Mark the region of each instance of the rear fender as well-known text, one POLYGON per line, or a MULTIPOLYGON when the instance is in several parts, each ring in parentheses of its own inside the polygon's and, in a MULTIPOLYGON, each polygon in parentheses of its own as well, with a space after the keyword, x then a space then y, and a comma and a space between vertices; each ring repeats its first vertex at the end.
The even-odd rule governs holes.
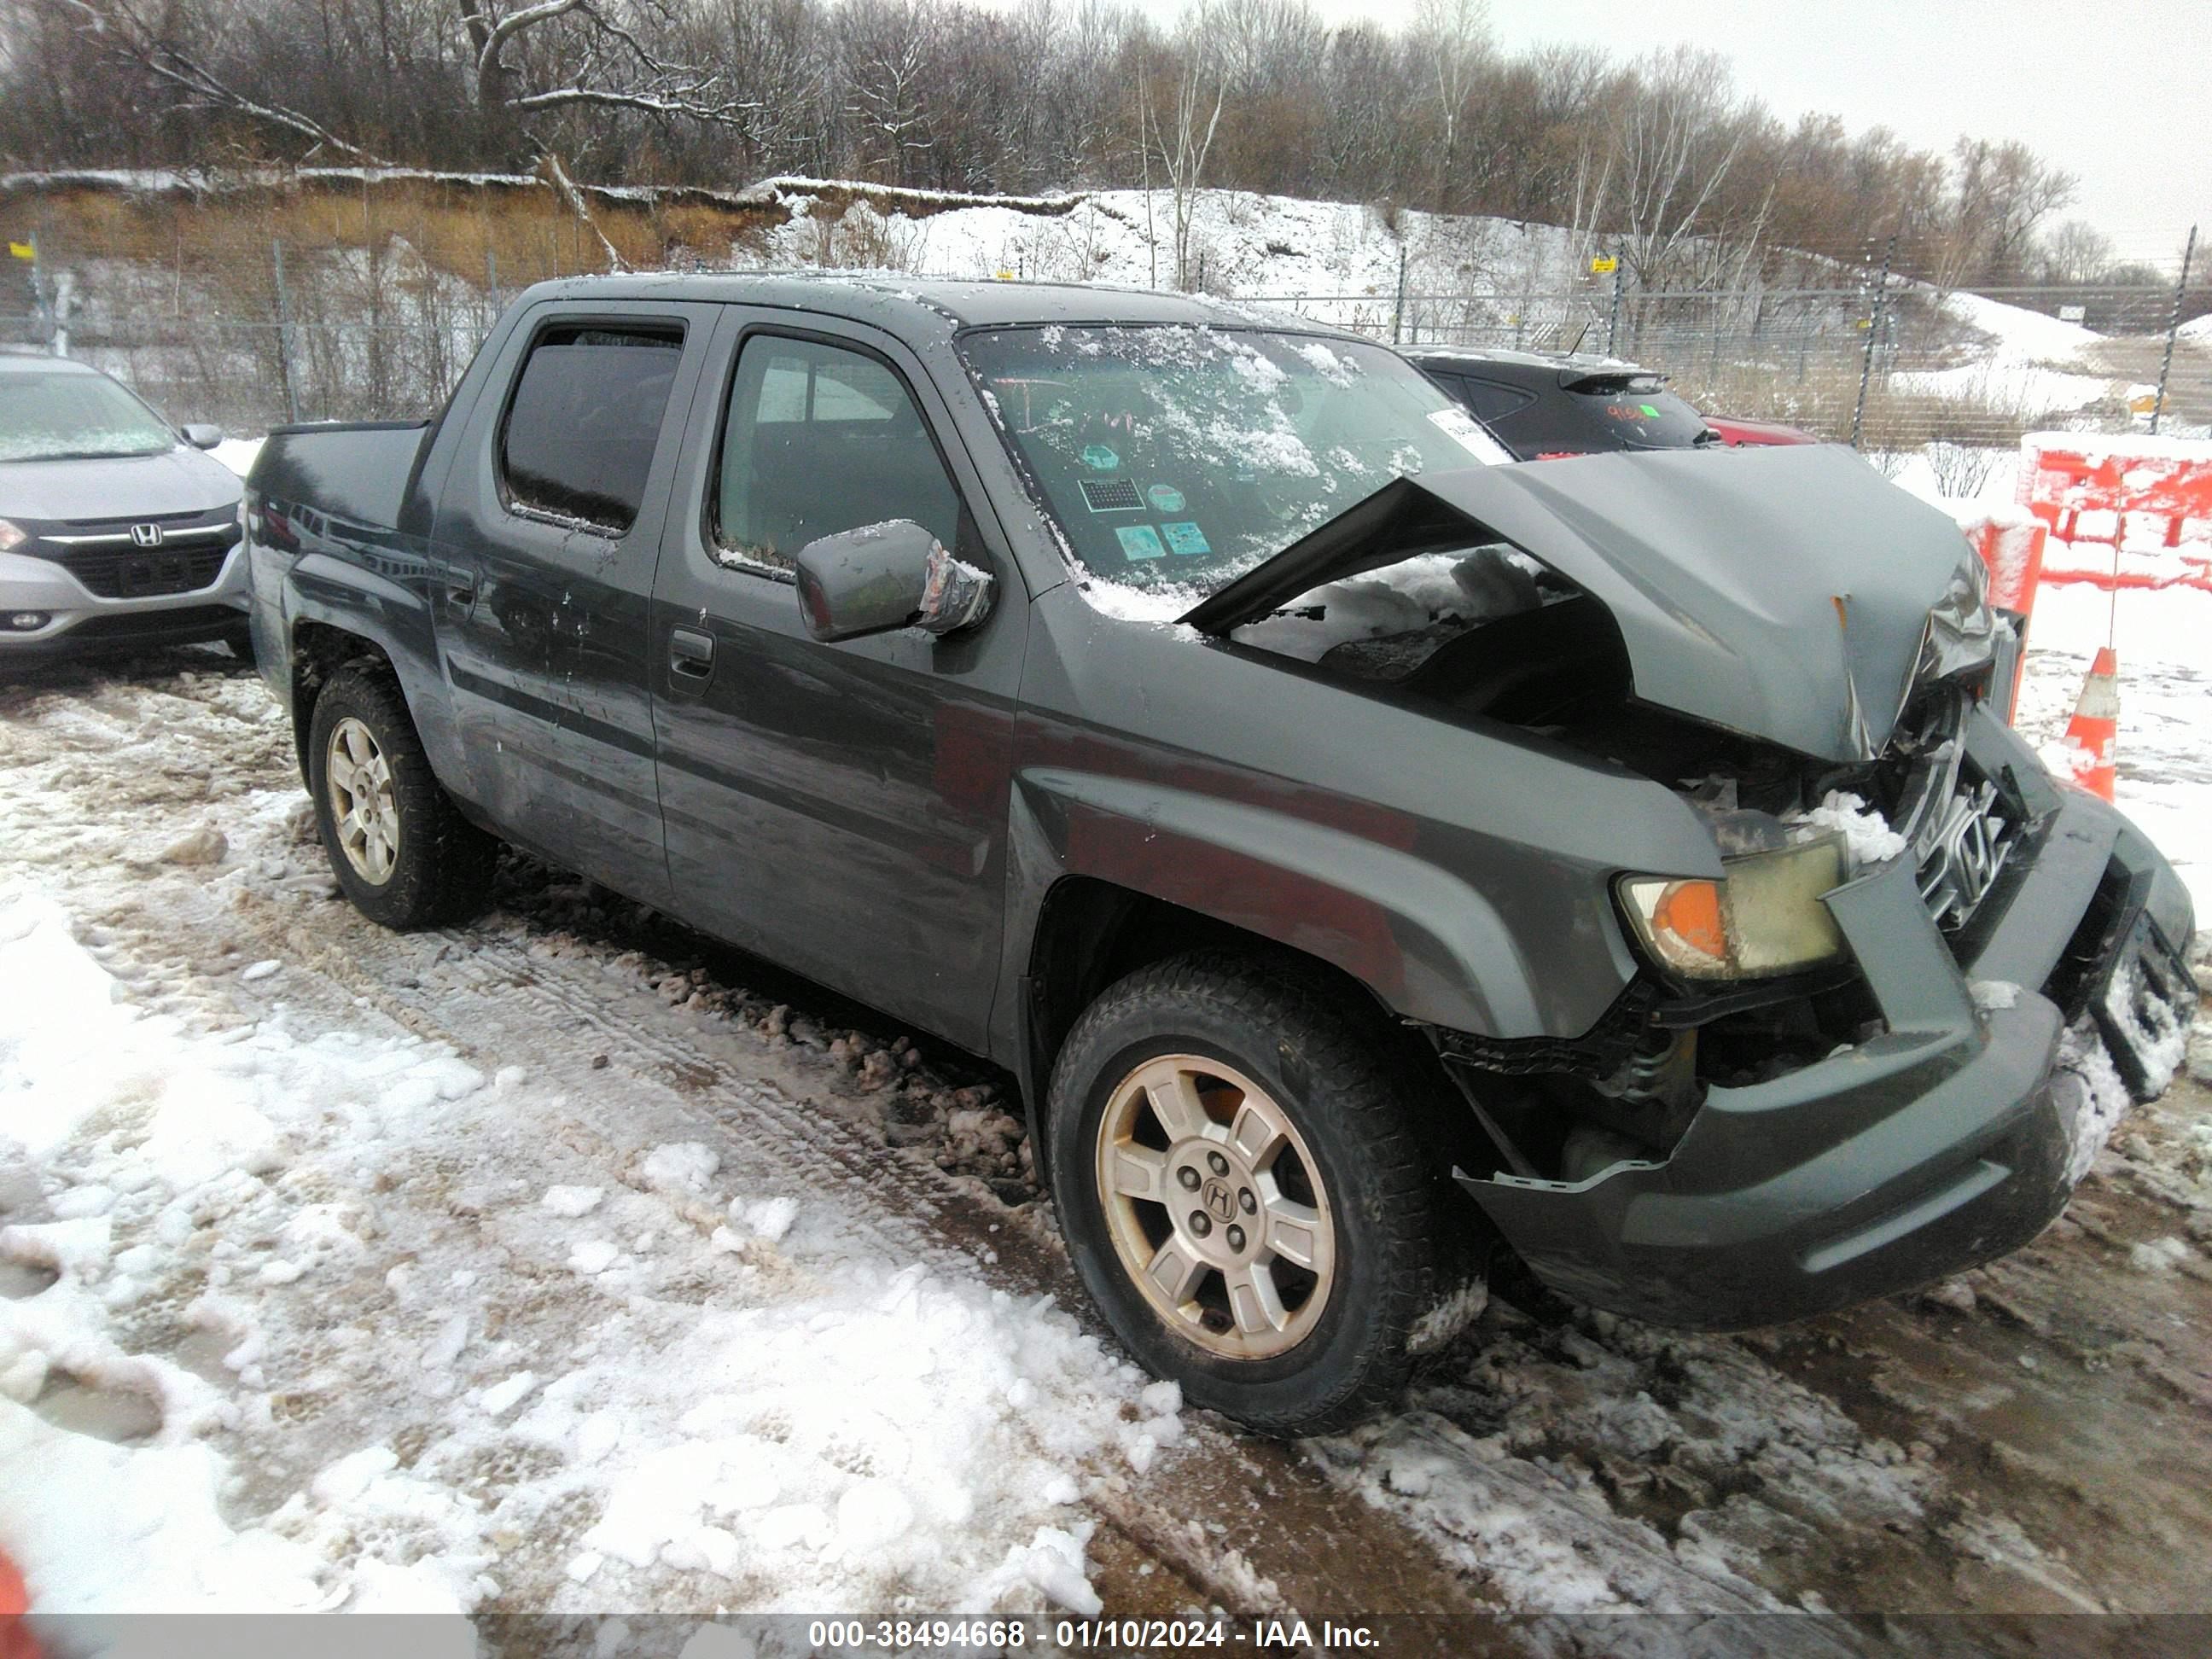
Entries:
MULTIPOLYGON (((295 562, 283 583, 286 632, 297 653, 301 624, 319 625, 364 641, 386 658, 396 677, 436 777, 449 792, 467 798, 467 776, 450 699, 438 666, 425 564, 421 576, 411 581, 404 567, 387 574, 325 553, 308 553, 295 562)), ((311 708, 301 704, 295 708, 295 722, 301 734, 304 767, 304 733, 312 718, 311 708)))

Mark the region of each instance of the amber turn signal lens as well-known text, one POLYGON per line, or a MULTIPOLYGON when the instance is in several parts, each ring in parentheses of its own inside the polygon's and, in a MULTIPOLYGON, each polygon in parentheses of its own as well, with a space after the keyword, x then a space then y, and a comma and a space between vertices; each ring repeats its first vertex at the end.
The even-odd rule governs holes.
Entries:
POLYGON ((1723 916, 1720 885, 1710 880, 1688 880, 1668 884, 1652 913, 1651 926, 1654 933, 1665 935, 1674 944, 1719 963, 1726 960, 1730 953, 1723 916))
POLYGON ((1845 881, 1846 847, 1841 836, 1830 834, 1771 851, 1723 859, 1725 878, 1625 876, 1618 887, 1626 916, 1649 959, 1675 974, 1699 979, 1734 979, 1790 972, 1837 958, 1845 951, 1842 936, 1825 902, 1825 896, 1845 881))

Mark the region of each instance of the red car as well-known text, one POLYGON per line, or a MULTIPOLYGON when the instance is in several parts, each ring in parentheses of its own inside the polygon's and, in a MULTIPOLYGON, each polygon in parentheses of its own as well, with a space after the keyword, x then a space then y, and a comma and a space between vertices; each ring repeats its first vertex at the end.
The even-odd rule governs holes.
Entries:
POLYGON ((1822 441, 1813 434, 1780 423, 1765 421, 1706 416, 1705 423, 1731 446, 1754 446, 1813 444, 1822 441))

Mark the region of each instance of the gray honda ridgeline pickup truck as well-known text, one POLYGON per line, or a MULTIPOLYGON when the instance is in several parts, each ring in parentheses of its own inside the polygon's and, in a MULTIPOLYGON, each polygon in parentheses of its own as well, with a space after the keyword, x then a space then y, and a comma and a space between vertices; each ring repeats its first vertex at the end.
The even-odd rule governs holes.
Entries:
POLYGON ((2018 1247, 2057 1215, 2123 1107, 2171 1079, 2190 1012, 2191 900, 2160 854, 2111 806, 2053 780, 2001 718, 2015 652, 1957 529, 1838 447, 1602 456, 1516 466, 1414 368, 1376 345, 1201 301, 1130 291, 820 276, 611 277, 532 288, 503 317, 434 422, 278 429, 247 483, 253 626, 260 668, 285 706, 336 878, 363 913, 396 928, 454 920, 484 898, 496 842, 508 842, 999 1063, 1016 1075, 1074 1262, 1121 1340, 1192 1400, 1267 1432, 1307 1432, 1369 1413, 1482 1301, 1475 1280, 1504 1248, 1569 1298, 1671 1325, 1758 1326, 1909 1287, 2018 1247))

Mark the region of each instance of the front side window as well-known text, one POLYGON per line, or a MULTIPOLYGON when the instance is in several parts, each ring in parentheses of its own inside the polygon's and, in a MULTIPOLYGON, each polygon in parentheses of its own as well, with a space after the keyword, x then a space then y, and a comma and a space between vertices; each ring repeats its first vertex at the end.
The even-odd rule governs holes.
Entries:
POLYGON ((1403 359, 1377 346, 1291 334, 1185 325, 994 328, 963 336, 960 346, 1002 428, 1077 558, 1094 577, 1139 589, 1200 596, 1215 591, 1401 476, 1510 459, 1467 411, 1403 359))
POLYGON ((66 370, 11 373, 0 380, 0 462, 116 459, 160 454, 177 446, 177 435, 145 404, 120 385, 100 374, 66 370))
POLYGON ((744 342, 733 378, 714 492, 712 533, 719 550, 738 562, 787 570, 799 550, 823 536, 902 518, 921 525, 949 549, 960 545, 961 501, 909 390, 893 370, 874 356, 825 343, 763 334, 744 342))
POLYGON ((683 331, 672 326, 630 327, 597 323, 550 328, 532 343, 500 434, 500 474, 508 504, 526 512, 578 523, 617 536, 629 531, 640 509, 681 355, 683 331))

